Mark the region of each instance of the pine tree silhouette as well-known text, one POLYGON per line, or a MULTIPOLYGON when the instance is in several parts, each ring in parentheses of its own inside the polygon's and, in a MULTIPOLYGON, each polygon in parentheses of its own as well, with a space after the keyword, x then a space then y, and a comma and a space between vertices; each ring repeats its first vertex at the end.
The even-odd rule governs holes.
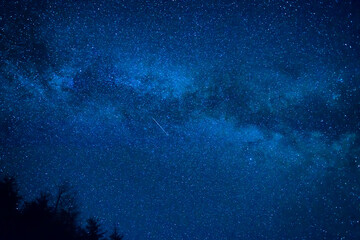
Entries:
POLYGON ((99 240, 103 239, 104 233, 100 228, 100 224, 99 224, 97 219, 93 218, 89 218, 87 221, 86 230, 86 235, 85 239, 88 240, 99 240))
POLYGON ((110 240, 121 240, 125 237, 124 236, 119 234, 116 226, 114 226, 114 229, 111 235, 110 236, 110 240))
POLYGON ((0 182, 0 239, 5 239, 9 238, 15 234, 16 230, 15 226, 16 226, 19 217, 18 210, 19 202, 21 198, 18 193, 18 192, 14 178, 6 178, 0 182))
MULTIPOLYGON (((91 218, 87 220, 87 224, 85 228, 80 227, 76 220, 79 213, 75 198, 75 194, 67 183, 60 185, 54 197, 48 193, 42 193, 39 197, 32 201, 23 203, 20 202, 21 198, 17 189, 15 180, 12 178, 5 178, 0 181, 0 240, 22 240, 26 239, 33 240, 33 239, 40 240, 105 240, 104 236, 105 232, 101 229, 97 219, 91 218)), ((119 234, 116 227, 110 236, 110 240, 122 240, 123 236, 119 234)))

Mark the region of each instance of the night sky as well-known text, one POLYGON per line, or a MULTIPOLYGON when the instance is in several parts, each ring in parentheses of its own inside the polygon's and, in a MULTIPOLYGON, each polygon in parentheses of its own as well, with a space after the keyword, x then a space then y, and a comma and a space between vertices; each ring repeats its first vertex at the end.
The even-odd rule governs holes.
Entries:
POLYGON ((111 229, 115 223, 128 239, 360 239, 360 1, 356 0, 252 0, 238 1, 216 0, 149 0, 69 1, 2 0, 0 7, 0 175, 16 176, 21 193, 28 199, 33 199, 42 191, 54 192, 59 184, 68 181, 76 191, 81 213, 80 222, 93 215, 99 219, 104 229, 111 229))

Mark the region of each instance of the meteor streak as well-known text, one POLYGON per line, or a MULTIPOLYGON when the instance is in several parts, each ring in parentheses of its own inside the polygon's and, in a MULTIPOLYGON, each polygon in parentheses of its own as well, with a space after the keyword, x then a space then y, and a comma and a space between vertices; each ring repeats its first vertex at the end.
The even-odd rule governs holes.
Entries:
POLYGON ((152 117, 153 120, 160 128, 168 137, 169 135, 159 123, 152 117))

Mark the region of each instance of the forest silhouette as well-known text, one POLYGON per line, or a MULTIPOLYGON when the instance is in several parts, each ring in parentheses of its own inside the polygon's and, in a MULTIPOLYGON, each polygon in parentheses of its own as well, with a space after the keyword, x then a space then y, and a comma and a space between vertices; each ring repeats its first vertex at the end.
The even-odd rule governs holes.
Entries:
POLYGON ((0 240, 25 240, 23 239, 49 240, 120 240, 125 237, 118 232, 116 226, 108 238, 105 237, 106 233, 102 228, 97 218, 89 218, 86 222, 85 228, 81 226, 78 221, 79 214, 78 207, 75 200, 75 192, 71 189, 70 185, 65 183, 59 186, 54 196, 47 193, 43 193, 34 200, 27 202, 20 196, 15 179, 10 177, 5 177, 0 182, 0 240))

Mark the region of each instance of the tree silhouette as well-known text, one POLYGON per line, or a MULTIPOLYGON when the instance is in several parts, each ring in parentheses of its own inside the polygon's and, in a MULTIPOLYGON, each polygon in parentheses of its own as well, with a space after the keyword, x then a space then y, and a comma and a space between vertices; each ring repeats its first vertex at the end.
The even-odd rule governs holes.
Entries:
MULTIPOLYGON (((32 201, 21 204, 21 198, 18 192, 14 178, 5 178, 0 181, 0 240, 21 240, 25 239, 48 240, 103 240, 105 232, 101 230, 100 225, 95 218, 88 219, 85 229, 81 227, 77 224, 78 208, 75 199, 75 193, 68 183, 64 183, 60 185, 54 197, 47 193, 42 193, 39 197, 32 201)), ((120 240, 124 237, 118 233, 116 227, 110 237, 111 240, 120 240)))
POLYGON ((122 240, 124 236, 119 234, 117 230, 117 228, 118 227, 114 226, 114 229, 111 235, 110 236, 110 240, 122 240))
POLYGON ((76 193, 68 182, 65 182, 60 185, 59 186, 57 192, 55 196, 55 202, 54 211, 60 216, 58 216, 64 223, 71 224, 75 224, 75 222, 79 214, 76 199, 76 193))
POLYGON ((86 235, 85 239, 88 240, 99 240, 103 239, 104 233, 100 228, 100 224, 99 224, 97 219, 93 218, 89 218, 87 221, 86 230, 86 235))
POLYGON ((14 178, 6 178, 0 182, 0 239, 4 239, 8 238, 15 233, 15 226, 19 216, 18 211, 19 202, 21 198, 18 193, 18 192, 14 178))
POLYGON ((24 207, 22 211, 22 215, 21 224, 23 229, 22 233, 24 237, 29 236, 35 239, 44 239, 52 237, 54 231, 53 226, 54 216, 51 208, 49 204, 50 195, 46 193, 42 193, 40 197, 39 197, 34 201, 30 202, 26 202, 24 207))

